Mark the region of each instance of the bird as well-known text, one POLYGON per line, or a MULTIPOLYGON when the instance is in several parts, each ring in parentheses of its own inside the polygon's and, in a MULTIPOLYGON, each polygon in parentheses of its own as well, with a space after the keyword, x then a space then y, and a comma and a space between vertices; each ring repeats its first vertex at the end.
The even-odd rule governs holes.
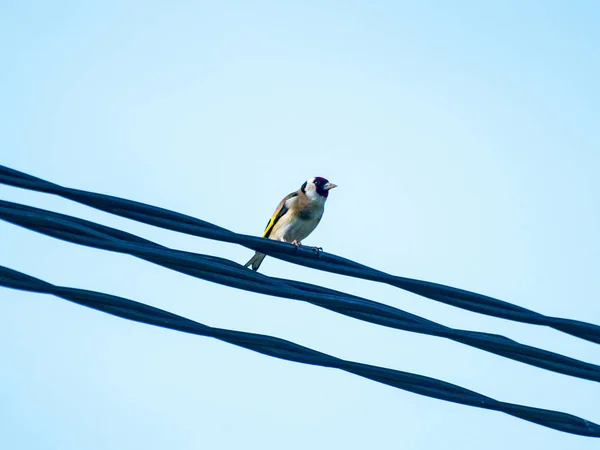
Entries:
MULTIPOLYGON (((329 191, 338 186, 321 177, 314 177, 304 182, 298 190, 291 193, 282 199, 268 223, 261 237, 295 244, 298 247, 302 245, 301 241, 307 237, 318 225, 323 215, 325 203, 328 197, 329 191)), ((257 251, 244 267, 251 267, 254 271, 258 270, 266 255, 257 251)))

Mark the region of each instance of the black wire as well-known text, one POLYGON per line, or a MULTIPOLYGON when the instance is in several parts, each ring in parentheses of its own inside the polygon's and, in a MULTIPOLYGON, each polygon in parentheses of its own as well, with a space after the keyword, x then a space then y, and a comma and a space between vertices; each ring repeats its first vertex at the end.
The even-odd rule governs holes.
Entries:
POLYGON ((479 313, 525 323, 548 326, 568 334, 596 343, 600 343, 600 326, 570 319, 546 316, 501 300, 464 290, 430 282, 395 276, 329 253, 320 252, 318 259, 311 250, 302 248, 298 249, 291 244, 235 233, 200 219, 142 203, 111 196, 64 187, 0 165, 0 183, 27 189, 54 194, 117 215, 148 224, 196 236, 227 242, 240 244, 246 247, 292 263, 330 272, 389 284, 413 293, 447 304, 479 313))
POLYGON ((376 366, 341 359, 285 340, 270 336, 211 327, 151 306, 108 294, 54 285, 0 265, 0 285, 10 288, 53 295, 78 304, 126 319, 192 334, 214 338, 267 355, 291 361, 318 366, 336 368, 369 379, 414 393, 447 401, 506 413, 515 417, 564 432, 592 437, 600 437, 600 425, 572 415, 561 412, 502 402, 456 385, 424 376, 376 366))
POLYGON ((439 324, 390 306, 330 289, 302 282, 270 277, 247 269, 237 263, 223 258, 171 249, 126 232, 70 216, 0 200, 0 218, 34 231, 79 244, 132 255, 145 260, 192 276, 232 287, 275 296, 304 301, 354 318, 397 329, 442 337, 512 359, 559 373, 594 381, 600 381, 600 366, 581 361, 535 347, 524 345, 500 335, 456 329, 439 324))

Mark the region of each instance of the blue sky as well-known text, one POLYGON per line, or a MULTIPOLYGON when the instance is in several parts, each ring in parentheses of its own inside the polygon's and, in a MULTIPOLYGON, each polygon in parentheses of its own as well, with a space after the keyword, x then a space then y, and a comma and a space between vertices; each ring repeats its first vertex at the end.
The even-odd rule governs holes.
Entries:
MULTIPOLYGON (((341 186, 331 193, 321 225, 305 242, 392 273, 439 282, 491 295, 546 314, 600 323, 599 283, 600 101, 600 6, 595 2, 238 2, 30 2, 0 3, 0 163, 64 185, 130 198, 190 214, 242 233, 259 234, 280 198, 314 175, 324 176, 341 186)), ((341 372, 280 361, 219 342, 128 322, 51 297, 0 289, 0 447, 26 449, 126 449, 259 448, 274 449, 396 447, 422 449, 597 448, 597 440, 564 434, 497 413, 447 403, 404 392, 341 372)), ((234 290, 175 273, 133 258, 69 244, 0 222, 0 263, 53 283, 107 292, 151 304, 210 325, 278 336, 337 356, 436 377, 502 400, 569 412, 600 423, 598 384, 537 369, 448 341, 367 324, 301 303, 234 290)), ((502 334, 519 341, 600 364, 600 347, 550 330, 491 318, 452 308, 389 287, 318 272, 267 258, 261 269, 264 273, 322 284, 395 306, 451 326, 502 334)), ((0 186, 0 198, 72 214, 129 231, 169 246, 246 261, 250 250, 144 226, 53 197, 0 186)))

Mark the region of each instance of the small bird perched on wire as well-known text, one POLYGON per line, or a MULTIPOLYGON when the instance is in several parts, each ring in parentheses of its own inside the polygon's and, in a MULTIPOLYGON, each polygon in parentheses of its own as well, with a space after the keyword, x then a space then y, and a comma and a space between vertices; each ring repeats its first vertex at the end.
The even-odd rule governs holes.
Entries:
MULTIPOLYGON (((299 247, 302 241, 314 230, 321 220, 324 210, 324 206, 330 190, 338 186, 321 177, 315 177, 304 182, 300 188, 282 199, 268 223, 263 233, 262 237, 294 244, 299 247)), ((256 272, 267 255, 257 252, 244 266, 251 266, 256 272)))

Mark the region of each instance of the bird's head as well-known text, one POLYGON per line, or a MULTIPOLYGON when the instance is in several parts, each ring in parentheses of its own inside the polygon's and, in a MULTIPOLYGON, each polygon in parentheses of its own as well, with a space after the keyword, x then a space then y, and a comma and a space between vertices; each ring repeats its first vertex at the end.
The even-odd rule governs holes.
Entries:
POLYGON ((331 183, 326 179, 322 177, 315 177, 308 180, 302 185, 301 189, 310 199, 315 200, 319 199, 324 200, 328 197, 329 190, 330 190, 338 186, 332 183, 331 183))

